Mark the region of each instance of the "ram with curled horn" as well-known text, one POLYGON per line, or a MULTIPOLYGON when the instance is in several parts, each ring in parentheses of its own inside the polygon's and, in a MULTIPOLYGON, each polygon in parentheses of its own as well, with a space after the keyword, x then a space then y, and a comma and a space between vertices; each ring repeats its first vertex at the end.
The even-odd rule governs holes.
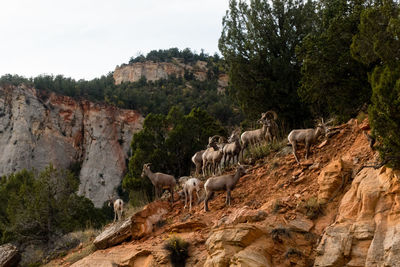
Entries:
POLYGON ((329 129, 326 126, 334 120, 329 120, 329 121, 325 123, 322 117, 318 122, 316 128, 302 129, 296 129, 291 131, 288 136, 288 140, 291 145, 292 145, 293 151, 294 156, 297 163, 300 163, 296 151, 297 153, 297 144, 302 143, 306 144, 305 145, 306 152, 305 156, 305 159, 307 159, 309 154, 310 146, 316 142, 319 136, 323 135, 328 136, 329 129))

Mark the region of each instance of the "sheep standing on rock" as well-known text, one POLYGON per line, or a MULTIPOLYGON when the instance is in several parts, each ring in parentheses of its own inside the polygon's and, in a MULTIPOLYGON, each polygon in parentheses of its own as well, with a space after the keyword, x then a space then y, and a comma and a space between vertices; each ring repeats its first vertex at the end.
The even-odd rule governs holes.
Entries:
POLYGON ((115 222, 117 218, 119 222, 122 218, 124 203, 122 199, 117 198, 117 199, 113 196, 109 196, 108 202, 108 206, 112 206, 110 205, 113 204, 114 214, 114 222, 115 222))
POLYGON ((174 201, 173 192, 174 194, 174 188, 176 184, 176 180, 175 180, 174 176, 157 172, 158 173, 153 173, 150 169, 150 163, 148 163, 143 165, 142 176, 143 179, 146 175, 149 178, 153 185, 154 185, 155 189, 156 198, 158 198, 163 188, 168 188, 171 194, 171 203, 175 202, 174 201))
POLYGON ((260 143, 265 140, 267 131, 270 126, 270 124, 269 120, 261 120, 261 119, 257 121, 258 123, 262 124, 262 128, 254 130, 248 131, 243 132, 240 138, 242 142, 240 155, 241 154, 243 159, 244 156, 244 150, 250 145, 256 146, 255 145, 260 143))
POLYGON ((196 178, 189 178, 183 185, 183 191, 185 195, 185 203, 184 210, 187 206, 187 199, 189 194, 189 212, 191 211, 192 205, 192 199, 193 191, 196 190, 196 192, 198 200, 200 199, 199 193, 200 189, 200 185, 201 181, 196 178))
POLYGON ((202 169, 203 161, 202 156, 205 150, 203 150, 196 152, 192 157, 191 159, 194 164, 195 164, 196 168, 195 174, 197 177, 200 173, 202 169))
POLYGON ((216 171, 222 172, 220 165, 221 161, 223 157, 223 148, 225 144, 225 140, 224 138, 217 135, 216 136, 210 137, 209 140, 208 148, 205 151, 202 156, 203 164, 203 177, 205 177, 206 173, 211 173, 215 175, 216 171), (217 144, 216 139, 218 136, 219 140, 217 144))
POLYGON ((222 161, 224 165, 225 166, 230 163, 231 159, 233 159, 233 164, 235 164, 235 162, 239 162, 239 157, 241 149, 239 134, 236 130, 231 135, 228 140, 228 144, 226 144, 223 148, 223 159, 222 161))
POLYGON ((215 192, 220 191, 227 191, 226 201, 226 205, 230 205, 231 196, 231 192, 235 187, 237 183, 242 176, 247 173, 247 172, 244 166, 239 164, 235 174, 225 175, 209 178, 204 185, 205 192, 204 207, 205 211, 209 211, 208 206, 208 202, 215 192))
POLYGON ((293 148, 293 152, 295 159, 298 164, 300 163, 298 157, 296 153, 297 149, 297 144, 300 143, 304 143, 305 145, 306 150, 305 159, 307 159, 309 154, 310 146, 316 142, 319 136, 323 134, 327 135, 328 131, 326 125, 331 122, 329 121, 325 124, 322 118, 321 121, 318 123, 316 128, 304 129, 296 129, 291 131, 288 136, 288 140, 290 144, 291 144, 293 148))

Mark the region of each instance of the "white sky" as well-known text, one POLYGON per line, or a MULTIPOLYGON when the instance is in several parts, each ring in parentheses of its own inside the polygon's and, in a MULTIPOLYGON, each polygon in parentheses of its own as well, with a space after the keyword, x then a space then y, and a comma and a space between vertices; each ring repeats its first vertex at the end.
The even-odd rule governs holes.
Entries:
POLYGON ((114 70, 117 64, 128 63, 131 56, 137 56, 139 52, 146 54, 152 50, 165 49, 176 47, 181 50, 188 47, 193 51, 199 52, 203 48, 205 52, 211 55, 218 51, 218 42, 222 29, 222 19, 228 7, 229 0, 62 0, 0 0, 0 76, 8 73, 31 77, 41 74, 60 74, 77 79, 93 79, 114 70))

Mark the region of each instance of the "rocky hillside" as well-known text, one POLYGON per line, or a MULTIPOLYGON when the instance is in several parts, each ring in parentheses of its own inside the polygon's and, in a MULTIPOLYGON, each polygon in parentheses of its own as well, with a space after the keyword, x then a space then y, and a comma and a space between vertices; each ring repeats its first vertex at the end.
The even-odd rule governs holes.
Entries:
MULTIPOLYGON (((184 77, 185 71, 194 75, 194 78, 200 81, 205 81, 207 78, 207 62, 203 61, 198 61, 194 64, 185 64, 179 59, 174 58, 171 62, 156 62, 150 61, 142 62, 138 62, 130 64, 125 64, 116 67, 113 74, 114 80, 117 85, 123 82, 136 82, 143 76, 149 81, 155 81, 161 79, 167 79, 169 75, 174 75, 178 77, 184 77)), ((228 76, 225 74, 220 74, 219 76, 218 83, 221 88, 226 87, 228 82, 228 76)))
POLYGON ((85 100, 77 101, 69 97, 52 94, 45 96, 39 96, 39 92, 23 85, 16 87, 12 86, 0 87, 0 146, 2 150, 0 157, 0 175, 5 175, 25 168, 29 169, 34 168, 40 170, 51 162, 55 167, 68 168, 73 164, 81 166, 79 175, 81 181, 79 193, 91 199, 96 207, 101 207, 103 203, 121 182, 122 176, 126 168, 126 162, 133 133, 141 129, 143 118, 138 112, 120 109, 102 104, 93 103, 85 100))
MULTIPOLYGON (((171 210, 167 202, 161 201, 153 202, 123 223, 110 225, 94 242, 98 250, 71 266, 171 266, 163 244, 173 234, 181 237, 190 243, 189 258, 186 266, 358 266, 398 266, 400 261, 399 216, 399 186, 400 172, 383 167, 376 169, 362 166, 370 165, 375 159, 375 153, 370 148, 362 129, 369 128, 366 122, 360 125, 353 119, 349 123, 336 127, 335 134, 327 141, 315 146, 310 160, 302 160, 300 165, 296 164, 290 148, 285 148, 277 153, 272 154, 252 167, 247 175, 242 177, 232 195, 232 204, 229 208, 224 206, 225 194, 220 194, 210 201, 210 212, 203 212, 203 204, 196 205, 191 213, 184 211, 182 202, 176 202, 171 210), (130 240, 121 244, 122 240, 130 240)), ((55 263, 66 266, 71 265, 61 259, 55 263)))

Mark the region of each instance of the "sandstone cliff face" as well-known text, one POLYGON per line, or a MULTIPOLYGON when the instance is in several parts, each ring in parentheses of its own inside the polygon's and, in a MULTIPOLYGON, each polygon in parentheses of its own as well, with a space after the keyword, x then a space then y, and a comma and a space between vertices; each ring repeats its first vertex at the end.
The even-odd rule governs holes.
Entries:
MULTIPOLYGON (((131 64, 125 64, 118 67, 117 65, 113 75, 115 82, 117 85, 123 82, 136 82, 143 76, 149 81, 155 81, 161 79, 167 79, 171 75, 175 75, 178 77, 182 77, 186 71, 192 72, 196 80, 205 81, 207 78, 207 62, 202 61, 198 61, 193 65, 188 65, 184 64, 177 59, 176 59, 171 62, 154 62, 150 61, 144 62, 139 62, 131 64)), ((224 74, 220 74, 218 78, 218 82, 219 90, 222 91, 228 84, 228 75, 224 74)))
POLYGON ((340 203, 337 218, 334 223, 325 229, 322 239, 317 248, 317 256, 314 266, 363 266, 367 267, 372 266, 400 266, 400 194, 400 187, 399 183, 400 179, 400 172, 392 170, 383 166, 380 170, 368 169, 363 169, 354 179, 350 188, 343 197, 340 203))
POLYGON ((149 81, 155 81, 161 79, 166 79, 170 75, 174 74, 177 76, 183 76, 185 69, 182 65, 166 62, 148 62, 143 62, 145 63, 138 62, 133 64, 127 65, 123 65, 116 68, 113 75, 115 82, 117 85, 123 82, 135 82, 139 80, 143 75, 149 81))
POLYGON ((110 106, 83 101, 77 101, 69 97, 52 94, 45 101, 38 97, 36 90, 24 86, 0 88, 0 147, 2 151, 0 155, 0 175, 5 175, 25 168, 30 169, 34 168, 40 170, 51 163, 56 167, 67 168, 74 162, 82 162, 79 193, 91 199, 96 207, 101 207, 104 202, 120 183, 125 170, 131 139, 134 133, 142 128, 143 117, 135 111, 118 109, 110 106))

